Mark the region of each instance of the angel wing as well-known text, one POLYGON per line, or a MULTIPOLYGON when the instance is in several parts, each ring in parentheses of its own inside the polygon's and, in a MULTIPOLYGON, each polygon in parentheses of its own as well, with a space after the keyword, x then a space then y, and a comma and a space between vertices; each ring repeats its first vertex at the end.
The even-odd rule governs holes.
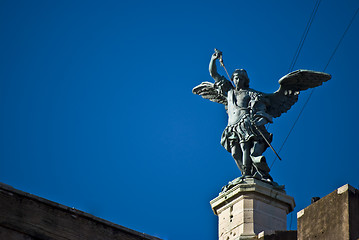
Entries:
POLYGON ((331 75, 326 73, 313 71, 309 70, 297 70, 286 75, 279 80, 280 87, 277 91, 272 94, 266 94, 267 99, 268 97, 267 113, 275 118, 286 112, 297 102, 300 91, 302 91, 322 85, 322 83, 327 81, 331 79, 331 75))
POLYGON ((215 102, 222 104, 224 104, 226 109, 227 109, 227 100, 225 96, 223 95, 218 87, 215 87, 215 84, 214 84, 210 82, 203 82, 197 86, 193 88, 192 92, 195 94, 199 95, 205 99, 209 99, 210 101, 215 102))

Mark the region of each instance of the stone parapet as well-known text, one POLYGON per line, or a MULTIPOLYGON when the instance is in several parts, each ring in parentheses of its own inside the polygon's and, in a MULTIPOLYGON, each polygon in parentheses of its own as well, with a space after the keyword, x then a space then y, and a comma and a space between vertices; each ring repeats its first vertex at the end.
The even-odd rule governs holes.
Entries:
POLYGON ((272 185, 253 178, 248 178, 243 182, 222 193, 210 202, 212 209, 219 219, 218 229, 219 235, 219 240, 253 239, 257 234, 263 231, 276 230, 286 230, 286 215, 293 210, 295 206, 294 198, 288 195, 283 191, 274 189, 272 185))

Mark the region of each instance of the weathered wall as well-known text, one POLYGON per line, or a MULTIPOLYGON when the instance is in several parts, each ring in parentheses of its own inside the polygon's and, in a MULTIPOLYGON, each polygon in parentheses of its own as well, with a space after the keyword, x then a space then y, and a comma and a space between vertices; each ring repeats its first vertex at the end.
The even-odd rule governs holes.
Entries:
POLYGON ((355 239, 355 240, 359 239, 359 190, 357 189, 353 190, 355 191, 348 191, 349 195, 349 229, 350 239, 355 239))
POLYGON ((26 234, 21 233, 17 231, 15 231, 11 229, 3 227, 0 226, 0 239, 3 240, 36 240, 36 239, 26 234))
POLYGON ((17 190, 5 184, 0 184, 0 239, 13 240, 30 240, 34 239, 49 240, 111 240, 160 240, 158 238, 129 229, 75 209, 17 190))
POLYGON ((359 191, 347 184, 326 196, 297 213, 298 221, 298 240, 318 239, 319 240, 355 240, 359 238, 359 191))

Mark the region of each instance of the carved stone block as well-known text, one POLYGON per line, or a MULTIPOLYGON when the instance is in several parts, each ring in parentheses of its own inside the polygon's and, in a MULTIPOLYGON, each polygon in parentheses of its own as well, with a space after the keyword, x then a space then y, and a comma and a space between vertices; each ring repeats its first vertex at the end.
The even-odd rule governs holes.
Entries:
POLYGON ((274 230, 286 230, 286 216, 294 209, 295 205, 294 198, 288 195, 282 190, 275 190, 272 185, 260 181, 250 177, 243 182, 224 192, 210 202, 212 208, 214 212, 218 217, 219 221, 218 228, 219 236, 219 240, 229 240, 252 239, 259 233, 263 231, 274 230))

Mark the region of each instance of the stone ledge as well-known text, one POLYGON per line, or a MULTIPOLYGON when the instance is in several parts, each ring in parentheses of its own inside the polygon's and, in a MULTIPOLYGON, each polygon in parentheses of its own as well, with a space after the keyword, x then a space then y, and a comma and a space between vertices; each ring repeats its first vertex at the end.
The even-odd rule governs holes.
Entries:
POLYGON ((287 214, 293 210, 295 206, 294 198, 286 194, 285 191, 275 190, 272 185, 253 178, 245 179, 245 182, 237 185, 225 192, 219 194, 219 196, 214 199, 210 201, 210 203, 215 214, 215 215, 219 215, 218 214, 217 210, 224 205, 232 201, 245 193, 247 194, 253 192, 257 193, 274 200, 281 204, 285 203, 284 204, 288 205, 287 214))

